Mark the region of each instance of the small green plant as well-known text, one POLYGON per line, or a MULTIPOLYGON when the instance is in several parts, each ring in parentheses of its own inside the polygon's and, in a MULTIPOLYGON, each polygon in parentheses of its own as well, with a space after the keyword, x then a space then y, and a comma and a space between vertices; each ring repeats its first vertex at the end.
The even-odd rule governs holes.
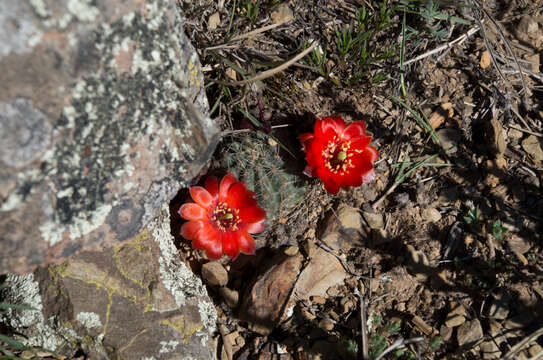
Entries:
POLYGON ((400 323, 393 321, 388 321, 381 325, 382 321, 381 317, 377 316, 372 319, 372 325, 374 328, 374 335, 370 337, 369 342, 369 355, 371 359, 377 358, 390 344, 390 338, 396 335, 400 332, 401 328, 400 323))
POLYGON ((244 12, 247 17, 253 24, 256 23, 257 18, 258 18, 260 7, 260 1, 258 0, 245 0, 244 3, 244 7, 242 11, 244 12))
POLYGON ((431 339, 429 343, 429 346, 432 351, 436 351, 441 345, 442 343, 442 339, 440 336, 436 336, 431 339))
POLYGON ((478 223, 479 222, 480 214, 479 210, 477 207, 473 207, 475 208, 470 209, 465 217, 463 218, 465 223, 469 225, 474 225, 478 223))
POLYGON ((302 201, 305 195, 305 189, 296 175, 290 173, 285 169, 283 160, 279 153, 279 145, 273 138, 261 132, 255 133, 244 133, 233 137, 231 142, 227 143, 221 150, 221 154, 219 158, 219 166, 233 173, 251 189, 255 192, 259 205, 265 210, 270 221, 284 215, 302 201))
POLYGON ((501 242, 503 240, 503 236, 508 230, 504 227, 503 226, 500 220, 496 220, 492 225, 492 234, 497 240, 501 242))

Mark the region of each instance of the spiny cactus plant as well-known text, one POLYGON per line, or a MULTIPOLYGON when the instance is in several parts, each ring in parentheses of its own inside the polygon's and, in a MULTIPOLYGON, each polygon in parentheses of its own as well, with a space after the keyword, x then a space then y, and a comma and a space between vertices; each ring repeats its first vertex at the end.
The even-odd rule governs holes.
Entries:
POLYGON ((286 171, 283 160, 279 154, 278 145, 269 137, 262 133, 243 133, 233 137, 230 142, 226 143, 221 150, 218 160, 219 166, 235 174, 238 179, 246 183, 249 189, 254 191, 259 204, 267 213, 267 218, 270 223, 274 220, 285 215, 304 199, 305 190, 298 177, 286 171))

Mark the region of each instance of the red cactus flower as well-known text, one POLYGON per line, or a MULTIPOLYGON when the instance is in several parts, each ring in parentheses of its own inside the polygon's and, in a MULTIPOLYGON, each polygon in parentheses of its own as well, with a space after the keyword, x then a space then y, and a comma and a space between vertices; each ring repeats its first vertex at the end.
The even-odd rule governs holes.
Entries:
POLYGON ((178 212, 182 218, 189 220, 181 226, 181 235, 188 240, 192 240, 192 248, 199 250, 205 250, 208 259, 217 260, 224 254, 233 259, 237 257, 240 251, 245 254, 254 254, 255 250, 254 240, 250 234, 264 231, 265 211, 258 207, 257 202, 254 198, 254 192, 248 190, 245 184, 237 180, 230 172, 220 182, 214 177, 208 177, 205 182, 205 187, 195 186, 189 189, 193 202, 183 203, 178 212))
POLYGON ((366 124, 361 121, 356 121, 346 125, 342 118, 325 118, 316 121, 313 133, 306 133, 299 136, 305 150, 307 165, 304 172, 311 177, 318 176, 323 182, 326 190, 332 194, 337 194, 340 188, 350 186, 355 187, 373 180, 375 175, 372 163, 378 159, 379 155, 377 150, 369 145, 372 138, 366 134, 366 124))

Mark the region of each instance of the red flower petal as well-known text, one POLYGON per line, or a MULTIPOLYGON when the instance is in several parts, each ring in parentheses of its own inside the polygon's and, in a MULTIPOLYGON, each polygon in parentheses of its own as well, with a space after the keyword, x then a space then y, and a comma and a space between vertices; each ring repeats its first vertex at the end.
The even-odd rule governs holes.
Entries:
POLYGON ((240 209, 239 212, 239 216, 243 223, 255 223, 265 219, 266 213, 264 210, 259 207, 255 205, 254 206, 246 207, 240 209))
POLYGON ((199 205, 195 203, 185 203, 180 207, 179 212, 178 212, 181 217, 187 220, 203 220, 205 219, 207 214, 206 210, 199 205))
POLYGON ((249 233, 258 233, 262 232, 265 228, 265 219, 255 223, 251 223, 246 225, 246 231, 249 233))
POLYGON ((234 209, 239 209, 256 205, 257 201, 253 198, 254 194, 252 191, 247 190, 245 183, 239 182, 232 185, 229 190, 227 196, 225 200, 230 207, 234 209))
POLYGON ((374 162, 378 160, 379 158, 379 153, 377 149, 372 146, 367 146, 363 154, 365 154, 369 156, 369 160, 372 162, 374 162))
POLYGON ((219 198, 222 200, 226 199, 229 189, 230 188, 232 184, 237 183, 238 181, 232 173, 228 173, 228 174, 224 176, 220 183, 219 190, 219 198))
POLYGON ((324 118, 324 119, 316 121, 314 129, 314 136, 317 138, 331 138, 338 133, 342 133, 345 127, 345 122, 340 118, 324 118))
POLYGON ((232 231, 226 232, 222 234, 222 247, 225 254, 234 260, 239 254, 240 249, 239 244, 240 230, 236 231, 232 231))
POLYGON ((305 150, 306 147, 306 145, 305 143, 310 139, 314 138, 314 135, 311 133, 306 133, 299 135, 298 139, 302 143, 302 147, 303 145, 305 150))
POLYGON ((249 255, 254 255, 255 251, 255 245, 254 240, 250 234, 246 231, 240 231, 239 240, 239 248, 242 253, 249 255))
POLYGON ((209 192, 203 187, 199 186, 194 186, 189 189, 189 191, 193 200, 198 204, 204 208, 210 208, 213 202, 213 198, 209 192))
MULTIPOLYGON (((203 222, 203 225, 196 235, 192 242, 193 248, 199 250, 207 250, 208 248, 216 246, 216 244, 221 244, 221 234, 212 224, 203 222)), ((222 251, 222 244, 221 249, 222 251)))
POLYGON ((209 176, 205 181, 205 187, 206 189, 214 199, 217 199, 219 190, 219 183, 217 178, 213 176, 209 176))
POLYGON ((351 123, 347 126, 343 132, 343 134, 346 139, 350 139, 354 137, 361 136, 365 135, 366 128, 366 124, 360 121, 356 121, 351 123))
POLYGON ((339 192, 340 186, 332 181, 330 181, 324 183, 324 186, 327 192, 333 195, 337 194, 339 192))
POLYGON ((372 139, 371 136, 360 136, 350 140, 351 142, 351 148, 353 149, 360 150, 364 150, 370 143, 372 139))
POLYGON ((189 221, 185 223, 181 226, 180 233, 182 237, 188 240, 193 240, 196 236, 198 232, 203 226, 203 221, 196 220, 198 221, 189 221))
POLYGON ((222 243, 220 241, 218 242, 213 244, 205 249, 206 257, 211 260, 218 260, 222 257, 223 251, 222 243))

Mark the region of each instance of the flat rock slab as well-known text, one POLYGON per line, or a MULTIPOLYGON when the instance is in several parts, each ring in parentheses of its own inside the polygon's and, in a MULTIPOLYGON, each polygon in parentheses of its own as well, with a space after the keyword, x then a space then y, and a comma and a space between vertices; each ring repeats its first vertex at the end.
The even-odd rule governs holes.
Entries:
POLYGON ((210 335, 214 331, 217 313, 202 283, 185 264, 180 261, 170 233, 168 209, 164 207, 155 219, 139 234, 129 239, 125 245, 97 251, 84 251, 65 263, 38 269, 32 274, 22 276, 8 275, 6 288, 2 294, 7 302, 28 304, 38 310, 19 310, 15 313, 9 311, 2 320, 20 334, 26 335, 26 344, 43 347, 72 358, 79 346, 90 359, 105 358, 139 359, 144 357, 158 359, 186 358, 199 359, 215 359, 214 342, 210 335))
POLYGON ((0 1, 0 139, 0 253, 11 256, 0 256, 0 272, 28 273, 40 264, 61 261, 83 249, 115 246, 139 233, 163 203, 168 202, 182 186, 186 186, 210 158, 218 140, 217 129, 207 115, 208 106, 203 87, 203 76, 196 52, 183 32, 184 20, 175 0, 128 0, 120 2, 105 0, 38 0, 0 1))

